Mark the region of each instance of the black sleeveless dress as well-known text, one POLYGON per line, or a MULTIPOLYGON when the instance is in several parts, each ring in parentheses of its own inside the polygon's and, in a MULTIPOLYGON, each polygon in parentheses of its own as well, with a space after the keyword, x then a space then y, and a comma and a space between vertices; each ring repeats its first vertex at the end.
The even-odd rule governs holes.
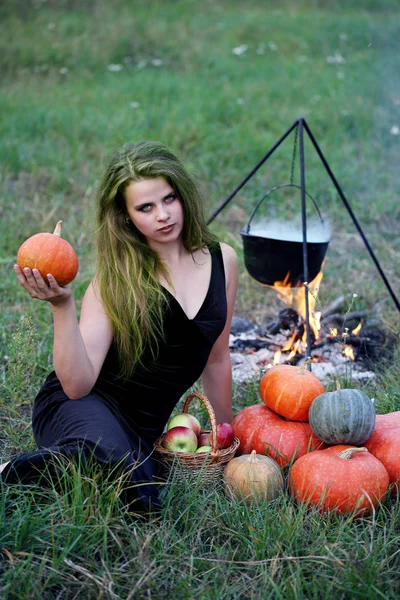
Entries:
POLYGON ((159 506, 157 485, 151 484, 157 474, 157 466, 151 454, 154 442, 161 434, 177 402, 199 378, 206 364, 212 348, 225 326, 227 309, 224 266, 221 250, 218 246, 212 253, 212 266, 209 287, 204 301, 195 317, 190 320, 177 300, 166 290, 168 301, 164 322, 165 339, 160 344, 157 360, 152 362, 149 357, 145 368, 137 368, 129 381, 118 378, 119 362, 114 343, 110 348, 95 386, 89 394, 78 400, 71 400, 65 394, 55 373, 50 374, 35 399, 32 418, 33 432, 39 450, 24 454, 12 460, 2 473, 2 478, 7 482, 35 483, 43 469, 49 471, 50 458, 57 452, 70 458, 83 454, 100 464, 111 466, 122 465, 129 470, 132 484, 127 492, 127 503, 136 502, 138 508, 147 508, 159 506), (140 486, 134 485, 143 482, 140 486))

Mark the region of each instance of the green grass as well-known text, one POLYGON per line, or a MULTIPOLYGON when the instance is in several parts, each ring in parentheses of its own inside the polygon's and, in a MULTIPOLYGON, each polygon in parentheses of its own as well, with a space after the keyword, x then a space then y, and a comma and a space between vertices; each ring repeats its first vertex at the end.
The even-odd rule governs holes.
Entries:
MULTIPOLYGON (((34 232, 52 231, 59 218, 64 221, 64 235, 78 250, 81 269, 73 287, 78 306, 93 271, 92 237, 95 190, 109 153, 123 141, 161 140, 178 153, 206 191, 206 215, 214 211, 299 116, 305 118, 358 218, 397 296, 400 292, 400 186, 398 176, 399 135, 392 133, 399 124, 400 97, 398 44, 400 25, 397 0, 314 0, 274 2, 270 0, 148 1, 6 0, 0 6, 0 72, 2 83, 0 98, 0 291, 1 302, 0 371, 1 460, 34 447, 30 425, 32 401, 52 363, 52 324, 49 306, 30 300, 16 281, 12 268, 19 245, 34 232), (231 51, 243 45, 248 47, 240 56, 231 51), (119 71, 109 70, 109 65, 122 65, 119 71)), ((0 498, 0 596, 5 599, 106 598, 248 599, 397 598, 399 594, 399 502, 388 498, 376 514, 364 519, 318 515, 294 505, 287 493, 269 506, 251 509, 227 499, 222 490, 201 490, 195 482, 185 487, 173 481, 166 490, 162 514, 146 521, 125 511, 116 489, 93 474, 67 471, 64 485, 57 489, 3 487, 0 498)), ((319 298, 321 308, 342 294, 358 294, 354 309, 375 309, 392 336, 399 337, 399 315, 356 230, 313 149, 306 138, 306 186, 333 227, 319 298)), ((240 260, 239 291, 235 313, 263 323, 282 307, 274 294, 251 279, 244 266, 240 233, 257 201, 274 185, 289 182, 293 139, 288 139, 213 222, 211 228, 238 250, 240 260)), ((379 379, 364 386, 380 413, 400 409, 399 348, 394 356, 379 366, 379 379)), ((272 193, 258 215, 292 218, 300 213, 299 198, 280 201, 272 193)), ((245 406, 259 402, 257 382, 235 386, 233 402, 235 414, 245 406)))
POLYGON ((297 507, 284 495, 269 505, 248 507, 236 501, 228 501, 221 489, 205 489, 194 482, 172 482, 165 492, 163 513, 156 518, 145 520, 124 511, 113 486, 77 470, 69 475, 59 490, 16 490, 9 487, 2 491, 0 509, 9 526, 2 537, 4 571, 2 575, 3 598, 148 598, 250 598, 323 598, 330 594, 338 598, 396 598, 400 590, 398 583, 398 538, 399 502, 387 501, 374 516, 363 519, 320 514, 297 507))

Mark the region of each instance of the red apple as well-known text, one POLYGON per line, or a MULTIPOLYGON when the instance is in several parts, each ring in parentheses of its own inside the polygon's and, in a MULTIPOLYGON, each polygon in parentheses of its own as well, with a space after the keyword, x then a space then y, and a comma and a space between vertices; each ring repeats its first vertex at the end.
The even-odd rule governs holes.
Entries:
POLYGON ((188 413, 182 413, 177 415, 171 419, 167 426, 167 431, 172 428, 179 426, 186 427, 192 429, 197 436, 199 435, 201 430, 201 426, 197 418, 192 415, 188 413))
POLYGON ((167 449, 174 452, 179 452, 194 453, 198 446, 197 441, 197 437, 193 430, 187 427, 177 426, 168 430, 163 437, 163 446, 167 449))
POLYGON ((198 437, 198 445, 199 447, 204 446, 211 446, 211 433, 201 433, 198 437))
POLYGON ((217 425, 217 444, 218 448, 222 449, 227 448, 232 445, 235 436, 234 431, 232 427, 229 423, 221 423, 217 425))

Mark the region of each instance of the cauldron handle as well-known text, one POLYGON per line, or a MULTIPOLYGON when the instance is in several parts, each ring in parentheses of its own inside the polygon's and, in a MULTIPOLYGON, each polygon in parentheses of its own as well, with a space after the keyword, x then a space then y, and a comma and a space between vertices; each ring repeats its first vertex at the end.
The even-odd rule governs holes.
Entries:
MULTIPOLYGON (((301 186, 294 184, 280 184, 270 189, 261 199, 257 204, 251 215, 246 228, 246 234, 249 234, 251 222, 255 215, 258 209, 262 203, 270 194, 279 189, 286 187, 293 187, 301 190, 301 186)), ((323 225, 324 221, 316 201, 306 190, 305 193, 312 201, 320 219, 323 225)))

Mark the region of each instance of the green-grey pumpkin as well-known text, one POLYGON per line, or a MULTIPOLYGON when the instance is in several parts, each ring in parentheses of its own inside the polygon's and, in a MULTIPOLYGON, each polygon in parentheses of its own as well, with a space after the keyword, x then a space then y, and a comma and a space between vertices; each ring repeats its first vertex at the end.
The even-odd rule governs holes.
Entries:
POLYGON ((309 424, 314 434, 321 440, 329 445, 344 444, 358 446, 366 442, 373 432, 376 416, 373 404, 370 398, 360 390, 352 389, 340 389, 333 392, 327 392, 316 397, 311 404, 309 412, 309 424))

